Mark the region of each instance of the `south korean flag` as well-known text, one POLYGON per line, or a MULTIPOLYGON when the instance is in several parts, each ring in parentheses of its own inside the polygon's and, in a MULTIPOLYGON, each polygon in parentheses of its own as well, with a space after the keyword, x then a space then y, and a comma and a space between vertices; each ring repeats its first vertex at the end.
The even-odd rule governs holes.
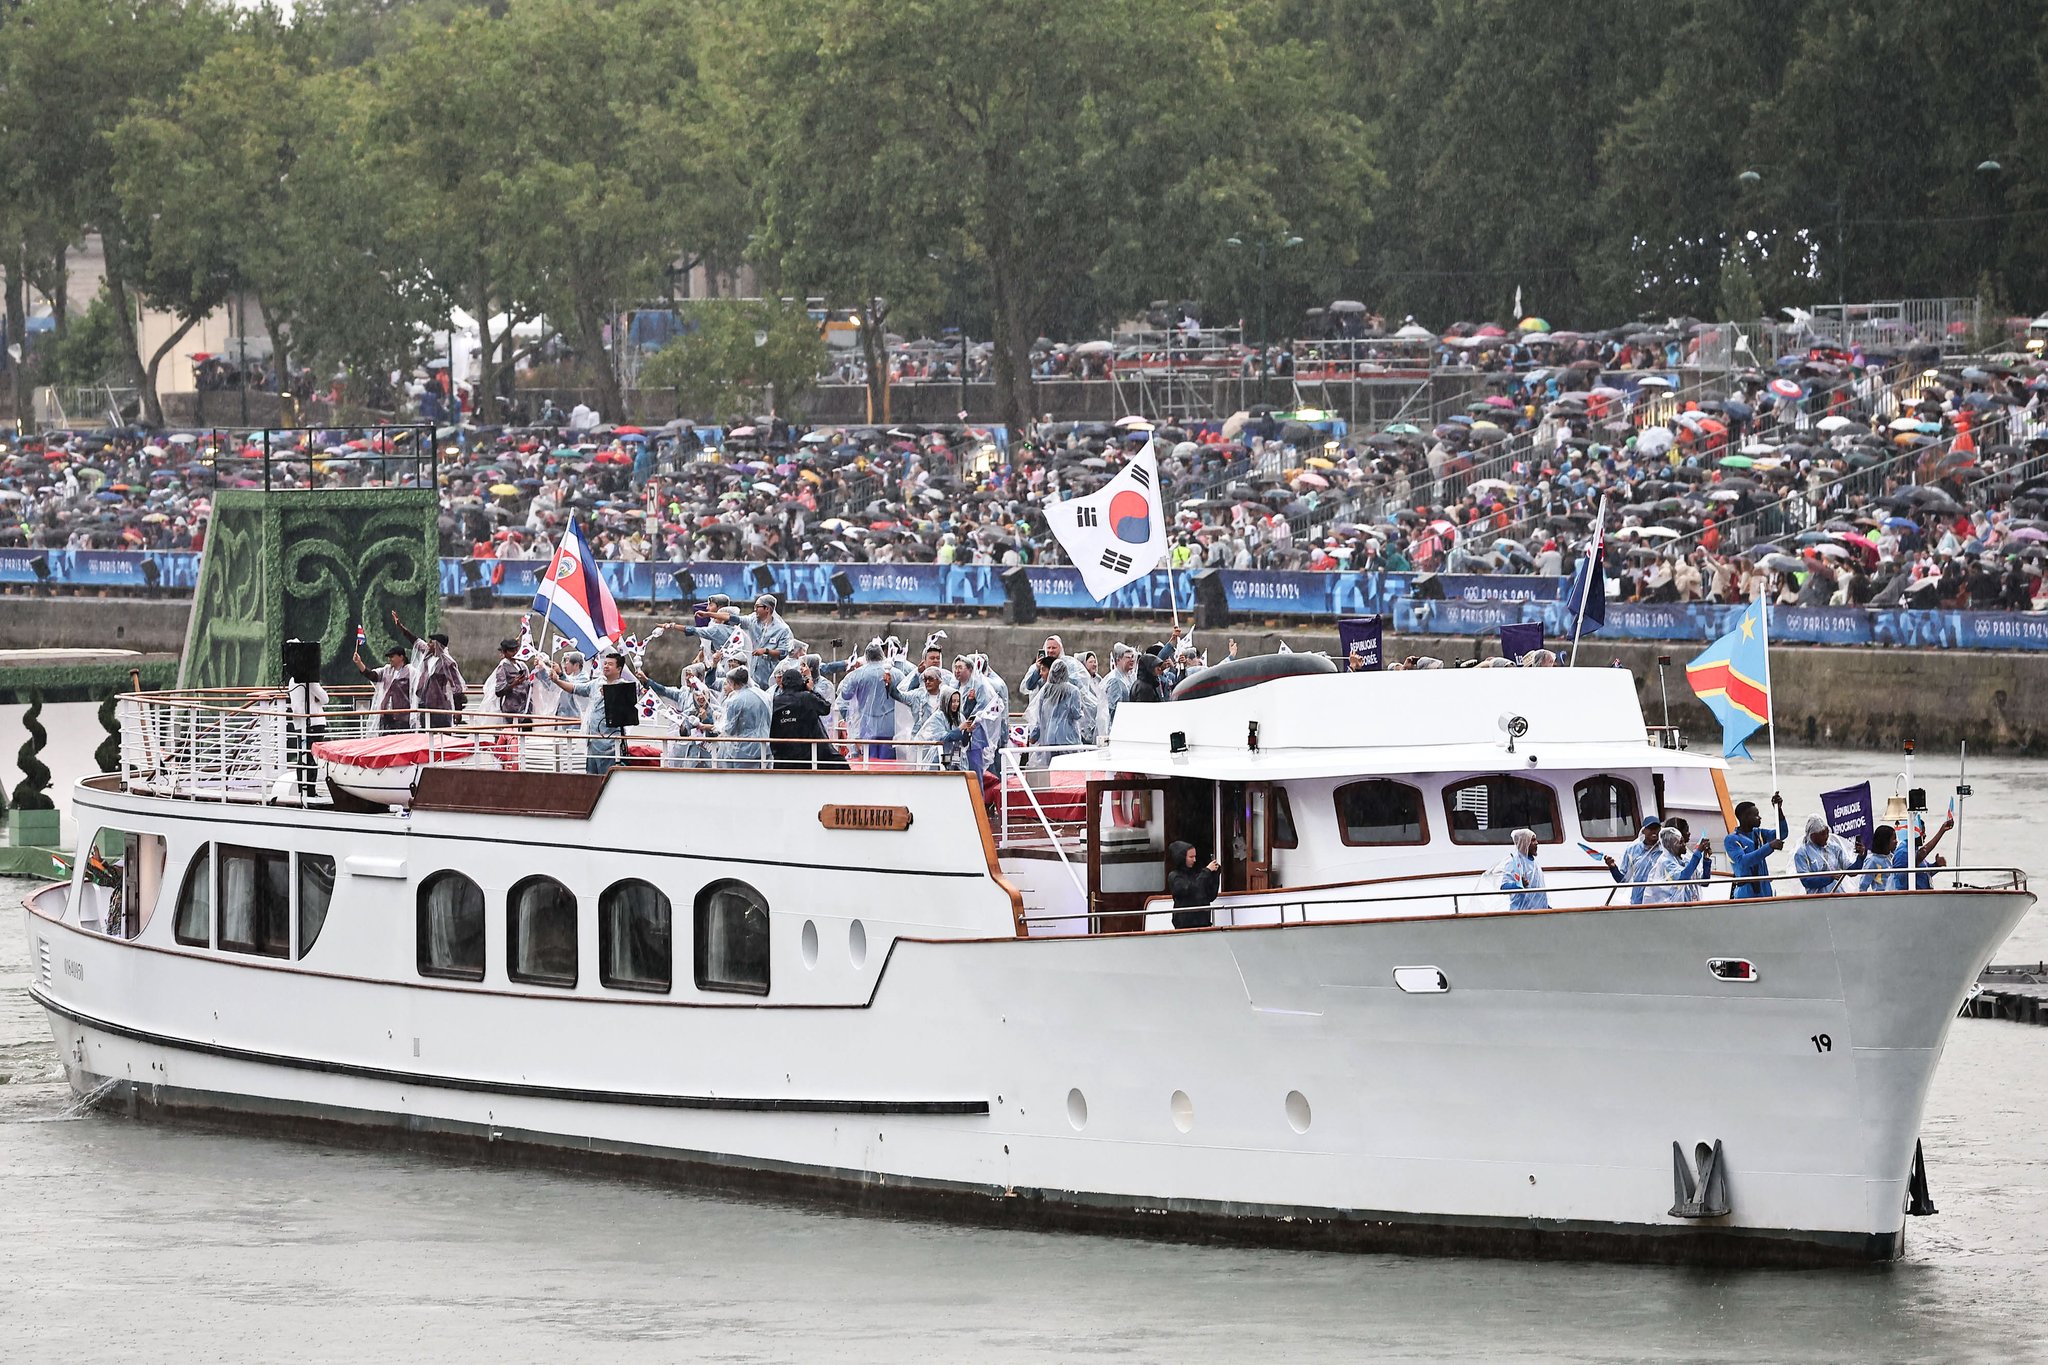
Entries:
POLYGON ((1047 504, 1043 510, 1047 524, 1081 576, 1089 593, 1100 601, 1155 569, 1169 549, 1158 470, 1153 444, 1149 442, 1105 487, 1086 497, 1047 504))

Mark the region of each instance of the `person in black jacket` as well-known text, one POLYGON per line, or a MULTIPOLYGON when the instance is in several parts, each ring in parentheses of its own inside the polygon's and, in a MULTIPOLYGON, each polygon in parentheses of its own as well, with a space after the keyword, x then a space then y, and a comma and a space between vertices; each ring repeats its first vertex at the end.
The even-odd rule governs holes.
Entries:
POLYGON ((1177 840, 1168 849, 1167 891, 1171 894, 1175 909, 1171 918, 1175 928, 1211 927, 1214 914, 1209 908, 1218 894, 1220 882, 1220 863, 1212 858, 1204 865, 1198 865, 1199 854, 1195 844, 1177 840))
POLYGON ((771 700, 771 718, 769 736, 772 741, 797 740, 817 740, 814 745, 776 743, 771 745, 776 768, 847 768, 847 762, 838 749, 829 742, 823 721, 831 705, 809 687, 800 669, 792 665, 784 668, 777 675, 778 687, 771 700))
POLYGON ((1152 703, 1166 700, 1160 685, 1157 656, 1148 652, 1139 652, 1136 662, 1136 678, 1125 698, 1125 702, 1152 703))

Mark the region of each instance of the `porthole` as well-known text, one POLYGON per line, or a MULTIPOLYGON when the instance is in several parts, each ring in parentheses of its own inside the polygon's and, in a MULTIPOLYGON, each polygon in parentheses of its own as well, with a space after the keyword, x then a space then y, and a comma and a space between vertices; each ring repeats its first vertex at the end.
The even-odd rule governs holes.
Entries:
POLYGON ((1309 1103, 1304 1095, 1298 1089, 1287 1093, 1284 1105, 1287 1121, 1294 1132, 1298 1134, 1305 1133, 1310 1126, 1312 1115, 1309 1103))
POLYGON ((803 963, 807 969, 816 969, 819 951, 819 936, 815 921, 806 920, 802 927, 800 937, 800 952, 803 963))
POLYGON ((1067 1099, 1067 1114, 1071 1127, 1076 1131, 1084 1130, 1088 1121, 1088 1106, 1085 1096, 1078 1088, 1070 1089, 1067 1099))
POLYGON ((1173 1123, 1177 1130, 1184 1134, 1191 1131, 1194 1121, 1194 1107, 1191 1099, 1185 1091, 1177 1090, 1171 1095, 1170 1108, 1173 1123))
POLYGON ((850 923, 848 938, 849 955, 852 965, 857 969, 864 966, 868 949, 867 936, 862 921, 855 919, 850 923))

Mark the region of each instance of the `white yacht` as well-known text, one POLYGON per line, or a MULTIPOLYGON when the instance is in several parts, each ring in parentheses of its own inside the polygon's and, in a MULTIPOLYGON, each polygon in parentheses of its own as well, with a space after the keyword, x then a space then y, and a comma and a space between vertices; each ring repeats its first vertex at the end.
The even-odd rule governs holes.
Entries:
POLYGON ((1617 670, 1481 670, 1287 677, 1200 699, 1122 707, 1101 749, 1032 757, 989 801, 972 775, 886 766, 849 770, 626 767, 587 776, 577 740, 552 731, 477 724, 405 740, 370 736, 375 717, 337 710, 309 755, 273 693, 159 693, 125 697, 122 770, 80 783, 72 811, 98 856, 28 903, 34 985, 75 1088, 107 1108, 311 1135, 632 1169, 937 1217, 1323 1247, 1737 1263, 1880 1260, 1900 1255, 1928 1081, 1970 982, 2034 900, 2015 871, 1944 870, 1931 890, 1803 895, 1783 853, 1772 895, 1730 900, 1725 876, 1685 903, 1637 905, 1590 851, 1621 852, 1650 811, 1719 837, 1733 820, 1721 764, 1645 727, 1631 677, 1617 670), (1166 848, 1180 839, 1221 864, 1212 927, 1175 929, 1164 893, 1166 848), (1513 828, 1536 833, 1548 905, 1495 888, 1513 828))

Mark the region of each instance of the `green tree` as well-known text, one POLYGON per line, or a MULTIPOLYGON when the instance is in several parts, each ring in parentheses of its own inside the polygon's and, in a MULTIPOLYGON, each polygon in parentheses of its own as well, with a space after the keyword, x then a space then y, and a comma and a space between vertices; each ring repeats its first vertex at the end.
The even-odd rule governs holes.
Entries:
POLYGON ((0 211, 0 222, 34 220, 57 247, 84 231, 98 232, 103 246, 109 303, 123 343, 125 367, 151 422, 163 421, 154 381, 161 364, 196 322, 221 301, 232 279, 220 252, 209 250, 193 255, 158 249, 151 236, 157 220, 131 211, 115 184, 113 129, 134 108, 160 104, 226 35, 229 22, 223 10, 207 0, 136 4, 121 0, 19 0, 6 11, 4 41, 0 41, 0 141, 7 164, 0 178, 0 197, 13 199, 13 213, 0 211), (135 316, 144 302, 174 314, 181 323, 147 358, 141 354, 135 316))
POLYGON ((700 259, 734 261, 744 247, 746 198, 732 120, 720 122, 696 76, 697 6, 689 0, 631 0, 595 8, 579 0, 514 0, 500 22, 508 68, 498 110, 505 134, 484 187, 519 225, 509 244, 508 293, 571 339, 578 357, 595 376, 605 416, 624 416, 619 369, 606 335, 617 312, 661 293, 664 269, 687 249, 700 259), (592 72, 602 72, 601 88, 593 89, 592 72))
POLYGON ((27 737, 17 754, 17 764, 22 776, 12 791, 11 803, 14 810, 53 810, 54 803, 47 793, 52 774, 38 755, 47 746, 48 734, 40 720, 43 704, 42 693, 39 689, 31 691, 31 701, 23 716, 23 724, 27 737))
POLYGON ((649 359, 642 372, 643 387, 676 389, 679 409, 720 421, 794 407, 826 362, 826 348, 816 323, 800 305, 764 301, 710 300, 681 306, 686 332, 649 359))
POLYGON ((52 376, 58 383, 77 386, 102 384, 120 376, 125 370, 125 354, 107 294, 103 291, 52 346, 50 365, 52 376))
POLYGON ((362 368, 404 353, 413 327, 427 320, 429 291, 406 261, 406 244, 386 232, 380 187, 355 154, 364 134, 366 88, 355 72, 312 74, 294 67, 275 34, 242 35, 206 59, 161 107, 132 114, 114 129, 116 182, 130 217, 151 217, 151 241, 161 266, 175 261, 204 262, 224 275, 231 289, 251 295, 276 349, 277 368, 288 369, 296 348, 326 364, 362 368))
POLYGON ((98 722, 106 733, 106 737, 94 750, 94 760, 99 773, 113 773, 121 767, 121 724, 117 716, 118 694, 110 693, 102 701, 96 712, 98 722))
POLYGON ((1362 126, 1324 97, 1318 48, 1276 34, 1272 5, 1248 0, 795 0, 749 11, 744 40, 759 107, 775 123, 763 179, 771 220, 799 270, 845 260, 850 240, 806 240, 878 225, 891 280, 917 279, 930 241, 954 241, 987 280, 1000 415, 1015 427, 1032 416, 1029 348, 1041 329, 1063 315, 1101 318, 1185 279, 1189 243, 1222 238, 1247 220, 1279 230, 1318 209, 1361 215, 1360 190, 1368 174, 1362 126), (858 178, 867 196, 897 201, 852 214, 791 209, 805 194, 801 181, 823 175, 858 178))

